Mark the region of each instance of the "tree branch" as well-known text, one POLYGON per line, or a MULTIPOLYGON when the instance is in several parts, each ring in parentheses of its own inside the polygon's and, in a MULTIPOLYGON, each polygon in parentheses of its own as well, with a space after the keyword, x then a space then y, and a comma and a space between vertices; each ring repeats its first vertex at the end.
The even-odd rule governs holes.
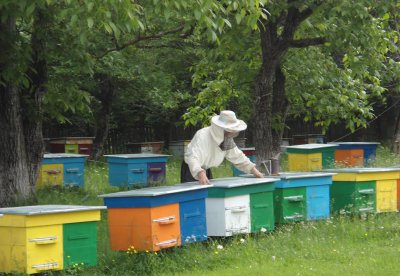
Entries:
POLYGON ((307 8, 301 12, 299 12, 297 19, 297 21, 299 24, 306 19, 313 13, 314 9, 315 8, 311 8, 309 7, 307 8))
POLYGON ((282 25, 283 22, 284 24, 285 17, 286 15, 285 11, 282 11, 279 15, 274 21, 275 22, 277 26, 282 25))
POLYGON ((295 40, 289 40, 288 43, 288 47, 297 48, 302 48, 315 45, 320 45, 325 43, 326 41, 326 39, 322 37, 318 37, 314 38, 310 38, 295 40))
MULTIPOLYGON (((142 41, 159 39, 167 35, 176 33, 181 32, 184 28, 184 24, 182 23, 177 27, 173 29, 157 33, 157 34, 146 35, 144 36, 140 35, 140 34, 136 36, 136 38, 120 45, 116 45, 115 47, 107 49, 104 53, 96 57, 98 58, 99 60, 111 52, 118 51, 122 50, 126 48, 134 45, 142 41)), ((192 27, 187 33, 179 34, 181 35, 179 36, 184 38, 194 31, 192 27)))
POLYGON ((155 49, 168 48, 173 49, 184 50, 185 47, 196 48, 198 48, 198 45, 196 45, 193 43, 189 43, 171 42, 173 43, 154 45, 137 45, 136 48, 141 49, 155 49))
POLYGON ((311 3, 310 3, 308 7, 301 11, 296 6, 296 1, 292 1, 288 0, 288 4, 292 6, 288 9, 288 10, 285 22, 284 23, 284 29, 282 35, 282 39, 284 40, 291 39, 294 35, 295 32, 297 28, 300 24, 302 22, 312 15, 316 8, 321 5, 324 1, 316 0, 311 3))

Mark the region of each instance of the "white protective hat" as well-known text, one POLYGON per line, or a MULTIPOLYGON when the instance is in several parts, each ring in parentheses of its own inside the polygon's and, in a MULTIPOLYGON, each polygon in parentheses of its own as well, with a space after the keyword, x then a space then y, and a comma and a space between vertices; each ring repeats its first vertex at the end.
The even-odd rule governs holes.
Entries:
POLYGON ((229 110, 222 110, 219 115, 212 117, 211 122, 216 125, 224 129, 225 131, 230 132, 239 132, 244 130, 247 128, 247 124, 243 121, 236 118, 236 116, 234 112, 229 110))

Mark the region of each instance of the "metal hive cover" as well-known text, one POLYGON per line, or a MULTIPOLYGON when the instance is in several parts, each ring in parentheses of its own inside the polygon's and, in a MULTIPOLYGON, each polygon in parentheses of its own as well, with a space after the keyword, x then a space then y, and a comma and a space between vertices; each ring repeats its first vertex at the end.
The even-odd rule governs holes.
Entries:
MULTIPOLYGON (((276 178, 272 178, 266 177, 266 178, 244 177, 232 177, 228 178, 223 178, 211 179, 210 181, 213 186, 219 188, 217 187, 226 188, 233 188, 243 186, 262 184, 274 182, 279 180, 276 178)), ((188 182, 191 183, 198 183, 196 182, 188 182)))
POLYGON ((287 179, 306 178, 319 177, 332 176, 336 174, 337 173, 319 172, 283 172, 281 173, 280 173, 276 176, 271 176, 283 179, 287 179))
POLYGON ((5 208, 0 208, 0 214, 19 215, 38 215, 43 214, 60 213, 73 212, 86 211, 106 209, 106 206, 91 206, 69 205, 37 205, 35 206, 25 206, 5 208))
POLYGON ((43 155, 45 159, 50 158, 73 158, 84 157, 88 157, 89 155, 80 154, 62 153, 47 153, 43 155))
POLYGON ((99 197, 105 197, 103 198, 114 197, 135 197, 154 196, 158 196, 176 193, 204 189, 211 187, 211 185, 200 185, 197 183, 196 185, 190 184, 179 184, 171 186, 161 186, 145 188, 133 190, 125 191, 114 193, 99 195, 99 197))
POLYGON ((339 145, 333 144, 302 144, 304 145, 287 146, 285 147, 288 149, 316 149, 332 147, 336 147, 339 145))
POLYGON ((136 154, 125 154, 107 155, 103 155, 106 157, 127 158, 146 158, 163 157, 168 157, 172 155, 159 154, 145 153, 138 153, 136 154))
MULTIPOLYGON (((328 172, 282 172, 277 175, 272 175, 268 176, 269 178, 286 179, 306 178, 319 177, 331 176, 336 175, 336 173, 328 172)), ((248 174, 242 174, 244 175, 240 175, 240 177, 255 178, 254 175, 248 174)))
POLYGON ((241 148, 239 149, 243 151, 246 150, 255 150, 255 147, 243 147, 245 148, 241 148))
POLYGON ((381 143, 377 142, 329 142, 329 144, 347 145, 378 145, 381 143))
POLYGON ((400 168, 393 167, 389 167, 387 168, 352 168, 334 169, 327 169, 320 172, 324 172, 341 173, 372 173, 379 172, 377 173, 383 172, 387 172, 400 171, 400 168))

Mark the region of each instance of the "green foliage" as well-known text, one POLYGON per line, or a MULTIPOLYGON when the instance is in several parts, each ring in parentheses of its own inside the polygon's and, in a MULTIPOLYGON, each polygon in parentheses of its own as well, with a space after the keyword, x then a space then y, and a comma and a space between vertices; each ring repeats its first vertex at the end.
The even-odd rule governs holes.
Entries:
POLYGON ((303 116, 305 121, 313 120, 326 130, 332 122, 345 121, 349 129, 354 130, 361 126, 366 127, 368 121, 374 117, 373 104, 377 101, 381 101, 386 91, 385 85, 397 78, 399 67, 388 54, 399 50, 394 42, 399 33, 388 27, 388 9, 376 4, 372 1, 357 1, 357 3, 351 3, 347 1, 327 1, 315 15, 300 29, 299 33, 318 35, 326 37, 329 42, 322 48, 309 48, 297 50, 291 50, 285 59, 285 72, 287 76, 287 89, 290 100, 293 106, 291 110, 293 116, 303 116))
POLYGON ((201 126, 209 125, 209 118, 206 117, 212 112, 216 109, 212 108, 215 106, 220 108, 220 110, 227 109, 227 105, 229 104, 231 98, 237 96, 237 92, 233 88, 226 80, 217 80, 213 81, 207 82, 206 87, 198 94, 196 102, 201 104, 194 107, 189 108, 187 113, 184 115, 184 119, 188 119, 190 120, 186 120, 186 124, 191 123, 196 126, 197 122, 191 121, 189 118, 198 118, 204 124, 201 126), (209 106, 204 107, 204 102, 212 103, 212 106, 208 105, 209 106))
POLYGON ((129 51, 120 54, 125 65, 119 68, 129 68, 130 78, 126 77, 116 78, 116 96, 114 100, 113 110, 113 121, 115 126, 124 128, 140 124, 150 125, 163 122, 167 123, 176 121, 185 106, 185 102, 191 99, 191 89, 190 82, 186 81, 191 78, 185 67, 185 64, 191 62, 191 53, 179 50, 164 48, 152 50, 152 55, 149 55, 147 50, 136 49, 134 55, 129 51), (178 50, 181 55, 175 55, 178 50))
MULTIPOLYGON (((363 1, 323 1, 311 16, 301 24, 295 34, 295 40, 322 37, 328 41, 321 47, 309 47, 301 49, 290 49, 284 60, 283 68, 286 78, 286 93, 291 105, 290 117, 303 117, 305 121, 313 120, 325 130, 333 123, 345 121, 349 129, 354 130, 361 126, 365 127, 374 115, 373 104, 384 100, 387 85, 398 80, 400 66, 395 57, 398 52, 398 24, 396 18, 399 7, 392 1, 388 1, 384 4, 367 0, 363 1)), ((220 94, 209 88, 216 87, 214 83, 223 84, 227 83, 234 87, 239 82, 251 83, 256 78, 261 66, 260 44, 259 35, 251 30, 248 25, 233 25, 232 31, 226 33, 220 38, 223 43, 200 54, 205 57, 194 69, 194 83, 200 90, 196 103, 190 108, 185 116, 186 124, 193 124, 203 121, 214 112, 227 106, 227 98, 237 96, 229 90, 218 87, 220 94)), ((274 1, 264 5, 270 14, 267 23, 277 21, 281 13, 286 14, 289 7, 286 1, 274 1)), ((248 84, 241 92, 250 100, 253 93, 252 84, 248 84)), ((282 129, 282 117, 274 118, 274 129, 282 129)), ((314 1, 303 1, 298 8, 302 11, 314 1)), ((278 36, 282 33, 282 28, 278 28, 278 36)), ((248 103, 241 101, 242 106, 248 103)), ((246 107, 251 110, 251 106, 246 107)))
POLYGON ((343 70, 334 62, 330 56, 326 56, 319 48, 308 48, 299 50, 290 51, 285 66, 285 73, 293 77, 287 79, 287 93, 292 106, 291 111, 292 116, 303 116, 305 121, 314 120, 317 124, 322 126, 326 129, 331 123, 335 123, 343 120, 347 122, 348 128, 353 129, 362 125, 365 126, 367 121, 373 117, 373 111, 369 100, 369 96, 366 92, 368 84, 363 83, 362 80, 352 78, 350 74, 349 70, 343 70), (307 59, 303 58, 306 56, 310 57, 307 59))
MULTIPOLYGON (((130 73, 129 66, 125 61, 127 55, 115 53, 143 41, 150 41, 178 31, 187 32, 194 27, 201 36, 207 35, 210 41, 218 42, 221 33, 232 25, 228 18, 231 13, 237 13, 235 19, 255 23, 258 16, 252 16, 261 11, 259 1, 215 1, 211 0, 193 1, 180 0, 172 1, 149 1, 141 3, 128 0, 108 0, 99 2, 91 0, 79 1, 64 0, 60 1, 43 1, 23 0, 15 2, 6 0, 0 3, 1 16, 2 23, 11 18, 16 18, 19 31, 14 37, 2 39, 9 42, 10 55, 6 54, 2 58, 13 64, 2 71, 1 84, 12 82, 25 87, 29 87, 29 78, 20 72, 28 72, 31 51, 30 38, 35 14, 40 10, 51 15, 51 22, 46 30, 49 34, 47 38, 49 52, 38 54, 44 56, 49 66, 49 83, 47 87, 52 90, 45 97, 45 117, 55 118, 61 122, 67 121, 66 112, 79 112, 90 119, 88 95, 85 91, 87 87, 96 87, 93 83, 82 83, 92 77, 95 72, 102 72, 120 80, 131 81, 139 76, 130 73), (252 10, 255 12, 248 15, 247 10, 252 10), (64 102, 60 100, 59 95, 63 95, 64 102)), ((167 90, 163 86, 150 89, 150 99, 157 101, 163 100, 166 110, 176 108, 181 102, 187 99, 187 91, 173 90, 170 85, 167 90)), ((172 75, 162 77, 164 80, 172 75)))
POLYGON ((196 102, 188 109, 184 116, 185 121, 185 125, 205 125, 209 124, 209 118, 214 114, 224 109, 231 109, 236 111, 240 117, 246 120, 251 119, 253 100, 252 96, 253 80, 259 68, 261 60, 256 58, 260 56, 257 37, 251 30, 243 26, 234 24, 233 29, 228 31, 221 38, 221 42, 219 46, 215 47, 204 45, 205 49, 198 50, 197 53, 199 60, 193 68, 193 85, 199 92, 196 98, 196 102))

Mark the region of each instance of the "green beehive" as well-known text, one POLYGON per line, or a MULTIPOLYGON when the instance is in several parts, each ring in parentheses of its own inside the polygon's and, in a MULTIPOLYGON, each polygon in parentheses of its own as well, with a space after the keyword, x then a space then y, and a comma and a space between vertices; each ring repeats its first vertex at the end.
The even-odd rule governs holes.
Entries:
POLYGON ((334 212, 346 211, 348 213, 377 212, 397 212, 397 181, 400 177, 400 168, 391 167, 393 168, 346 168, 325 170, 325 172, 337 173, 333 178, 333 183, 331 187, 331 200, 334 212))
POLYGON ((353 181, 334 181, 331 187, 331 196, 332 212, 336 213, 343 210, 349 213, 374 212, 376 211, 376 181, 363 181, 359 182, 353 181))
POLYGON ((296 188, 275 189, 274 194, 274 201, 275 221, 278 223, 288 223, 298 221, 302 221, 306 220, 307 215, 306 194, 306 187, 294 187, 296 188))
POLYGON ((250 194, 250 201, 251 223, 251 233, 258 232, 263 228, 272 231, 274 228, 274 219, 273 196, 273 190, 266 192, 262 192, 250 194))
POLYGON ((335 154, 336 148, 334 147, 327 147, 322 149, 322 165, 323 169, 326 169, 333 168, 335 164, 335 154))
POLYGON ((85 222, 83 223, 72 223, 63 225, 63 239, 64 261, 65 267, 73 267, 76 263, 80 268, 83 262, 83 266, 93 266, 97 264, 97 233, 96 222, 85 222))
POLYGON ((79 152, 78 144, 65 144, 65 153, 67 153, 78 154, 79 152))
POLYGON ((287 146, 286 150, 289 156, 289 171, 299 171, 298 168, 304 168, 299 170, 301 171, 310 171, 315 170, 332 168, 334 166, 335 158, 335 150, 338 145, 332 144, 303 144, 305 145, 287 146), (310 163, 309 166, 305 164, 310 163), (298 164, 302 162, 302 165, 298 164), (321 159, 323 160, 316 160, 321 159))

